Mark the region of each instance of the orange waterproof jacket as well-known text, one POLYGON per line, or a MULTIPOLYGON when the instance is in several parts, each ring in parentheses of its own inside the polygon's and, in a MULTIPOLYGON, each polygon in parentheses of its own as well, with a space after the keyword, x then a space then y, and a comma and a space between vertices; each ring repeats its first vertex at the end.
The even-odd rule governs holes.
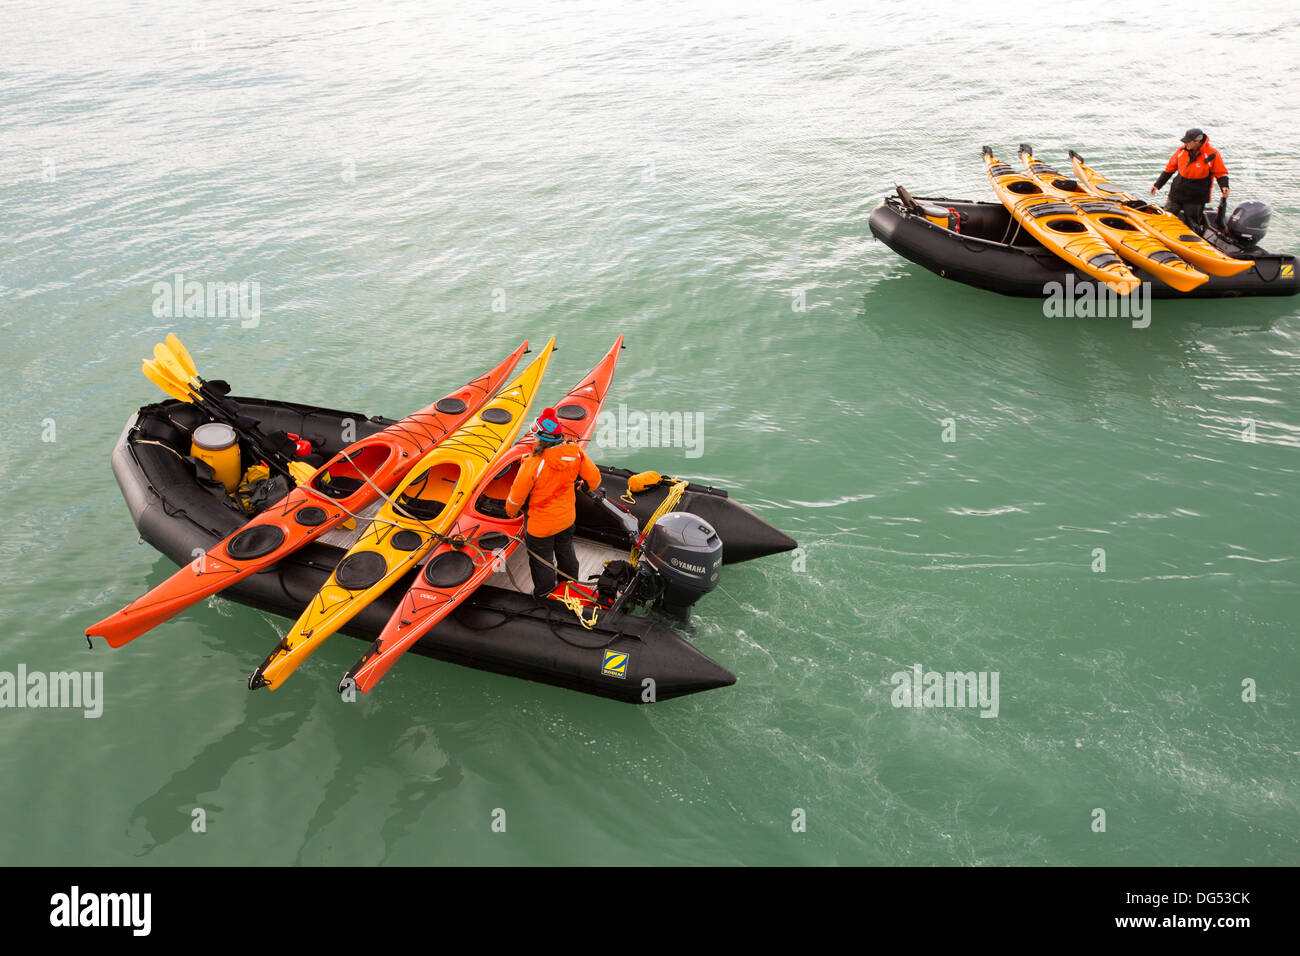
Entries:
POLYGON ((1193 157, 1186 146, 1182 146, 1172 155, 1165 168, 1166 173, 1178 173, 1182 178, 1190 180, 1204 180, 1212 176, 1217 179, 1229 175, 1219 152, 1213 148, 1207 138, 1193 157))
POLYGON ((575 442, 566 442, 535 452, 522 460, 519 472, 512 484, 506 504, 506 512, 511 516, 517 515, 526 501, 530 501, 526 532, 535 537, 549 537, 573 525, 576 519, 575 483, 580 477, 593 491, 600 483, 600 473, 595 464, 575 442))

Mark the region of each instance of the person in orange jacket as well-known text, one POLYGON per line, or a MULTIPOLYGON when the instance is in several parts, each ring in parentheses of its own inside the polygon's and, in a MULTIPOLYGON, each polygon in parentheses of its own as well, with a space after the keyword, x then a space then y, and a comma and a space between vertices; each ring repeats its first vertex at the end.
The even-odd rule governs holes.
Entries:
POLYGON ((1196 127, 1187 131, 1181 141, 1182 145, 1175 151, 1150 191, 1153 196, 1176 172, 1165 209, 1181 218, 1190 225, 1198 225, 1202 221, 1205 205, 1211 200, 1212 180, 1217 180, 1225 201, 1229 193, 1229 179, 1227 170, 1220 153, 1210 145, 1204 131, 1196 127))
POLYGON ((536 422, 536 450, 522 461, 506 501, 506 513, 513 518, 528 503, 525 536, 535 597, 544 598, 557 587, 557 578, 553 563, 567 579, 576 580, 580 571, 573 542, 576 513, 575 483, 582 479, 591 491, 599 486, 601 477, 596 465, 577 443, 566 439, 556 411, 547 407, 536 422))

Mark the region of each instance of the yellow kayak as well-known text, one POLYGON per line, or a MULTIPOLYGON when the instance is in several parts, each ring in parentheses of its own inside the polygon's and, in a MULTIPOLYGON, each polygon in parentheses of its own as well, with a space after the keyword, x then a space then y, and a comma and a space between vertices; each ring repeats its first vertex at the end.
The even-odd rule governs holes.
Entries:
POLYGON ((1179 217, 1123 190, 1106 179, 1086 164, 1080 154, 1071 149, 1070 155, 1076 178, 1091 195, 1112 201, 1128 209, 1137 223, 1173 251, 1204 272, 1223 277, 1238 275, 1254 266, 1253 260, 1242 260, 1227 255, 1191 231, 1179 217))
POLYGON ((986 168, 995 194, 1028 233, 1075 268, 1102 282, 1119 294, 1128 294, 1139 287, 1140 282, 1084 217, 1070 203, 1046 195, 1041 187, 1031 179, 996 159, 986 145, 983 149, 986 168))
POLYGON ((1137 222, 1127 207, 1097 198, 1076 180, 1066 178, 1054 168, 1035 160, 1031 148, 1026 144, 1020 144, 1020 156, 1029 176, 1042 187, 1045 193, 1071 202, 1119 255, 1177 290, 1187 292, 1208 281, 1208 275, 1186 262, 1137 222))
POLYGON ((249 678, 250 689, 279 686, 328 636, 337 631, 423 558, 454 524, 470 495, 517 438, 542 379, 554 347, 553 337, 533 362, 483 406, 480 411, 423 457, 391 494, 279 645, 249 678))

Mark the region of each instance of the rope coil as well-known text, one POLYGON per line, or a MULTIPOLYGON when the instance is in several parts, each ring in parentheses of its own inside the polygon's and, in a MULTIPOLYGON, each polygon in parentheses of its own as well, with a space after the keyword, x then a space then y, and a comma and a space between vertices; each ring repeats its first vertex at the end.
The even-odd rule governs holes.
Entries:
POLYGON ((658 520, 675 508, 680 501, 689 482, 684 479, 669 479, 671 483, 668 493, 646 523, 640 537, 630 552, 631 562, 635 565, 639 559, 642 545, 658 520))

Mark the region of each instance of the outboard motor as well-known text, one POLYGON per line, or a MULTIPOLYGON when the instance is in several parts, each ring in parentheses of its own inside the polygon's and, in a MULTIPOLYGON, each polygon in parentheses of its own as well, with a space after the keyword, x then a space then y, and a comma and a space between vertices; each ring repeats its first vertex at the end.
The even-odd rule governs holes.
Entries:
POLYGON ((660 518, 653 527, 642 549, 644 559, 659 576, 662 586, 654 608, 679 619, 688 617, 692 605, 718 585, 723 556, 721 539, 712 526, 697 516, 682 512, 672 512, 660 518))
POLYGON ((1248 201, 1238 204, 1228 218, 1226 228, 1228 237, 1241 248, 1248 249, 1256 247, 1266 234, 1271 217, 1272 211, 1268 204, 1258 201, 1248 201))

